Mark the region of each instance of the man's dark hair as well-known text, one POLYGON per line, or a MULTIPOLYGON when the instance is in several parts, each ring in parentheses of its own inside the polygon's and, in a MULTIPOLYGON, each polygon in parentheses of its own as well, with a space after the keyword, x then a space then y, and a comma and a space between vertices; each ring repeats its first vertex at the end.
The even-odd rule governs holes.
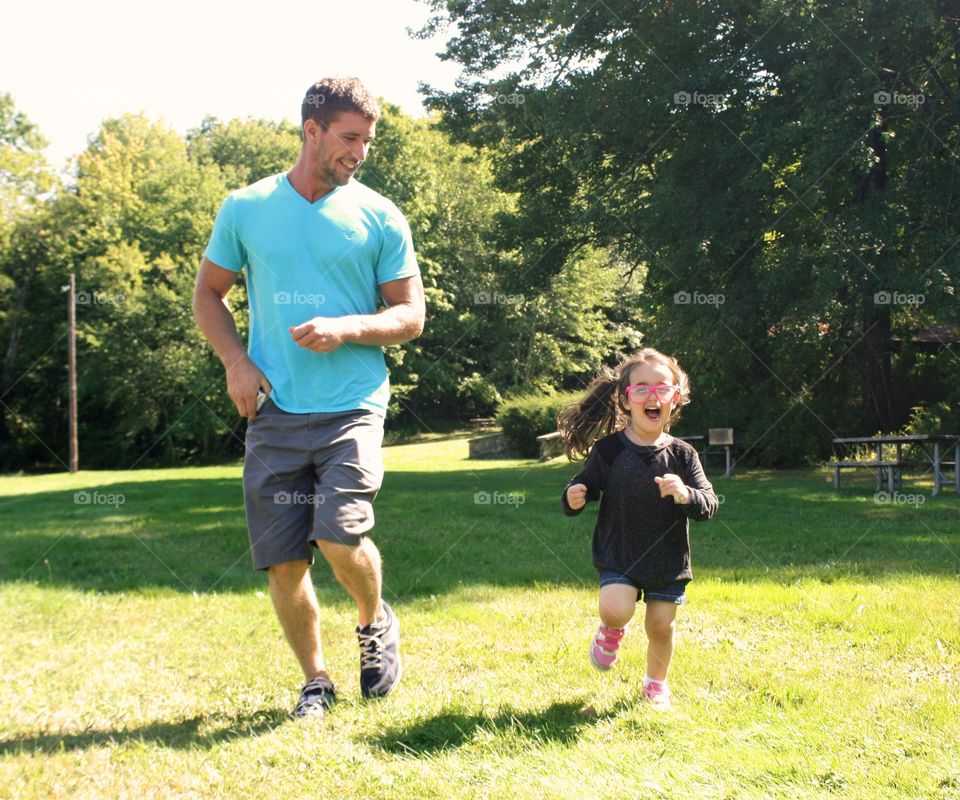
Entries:
POLYGON ((360 113, 369 120, 376 121, 380 118, 380 109, 376 100, 356 77, 323 78, 308 88, 301 106, 302 125, 309 119, 313 119, 325 129, 336 118, 337 114, 344 111, 360 113))

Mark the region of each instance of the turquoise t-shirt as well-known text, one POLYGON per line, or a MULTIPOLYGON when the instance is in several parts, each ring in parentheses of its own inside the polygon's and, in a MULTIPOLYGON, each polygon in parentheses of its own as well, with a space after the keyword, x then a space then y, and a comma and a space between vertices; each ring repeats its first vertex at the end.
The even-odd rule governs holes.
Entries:
POLYGON ((419 274, 409 226, 396 205, 354 179, 311 204, 293 188, 285 174, 278 174, 231 193, 220 207, 205 255, 215 265, 237 272, 245 269, 250 308, 249 356, 271 382, 275 405, 292 414, 366 409, 384 416, 389 398, 389 384, 382 347, 347 343, 330 353, 318 353, 296 346, 288 329, 314 318, 376 313, 381 284, 419 274))

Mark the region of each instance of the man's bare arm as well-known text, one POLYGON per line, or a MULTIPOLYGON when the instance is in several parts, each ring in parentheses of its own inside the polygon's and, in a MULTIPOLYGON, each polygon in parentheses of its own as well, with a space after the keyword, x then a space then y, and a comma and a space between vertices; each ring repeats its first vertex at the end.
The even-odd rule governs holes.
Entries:
POLYGON ((226 372, 228 393, 241 416, 251 418, 255 416, 257 394, 260 387, 269 393, 272 388, 264 375, 249 358, 239 336, 234 319, 226 300, 226 296, 240 274, 218 266, 204 257, 196 280, 193 298, 193 310, 198 326, 223 364, 226 372))
POLYGON ((374 314, 337 317, 316 317, 289 329, 293 340, 301 347, 318 352, 331 352, 347 341, 372 346, 401 344, 417 337, 422 333, 425 320, 425 305, 422 279, 418 275, 381 284, 379 288, 387 306, 374 314))

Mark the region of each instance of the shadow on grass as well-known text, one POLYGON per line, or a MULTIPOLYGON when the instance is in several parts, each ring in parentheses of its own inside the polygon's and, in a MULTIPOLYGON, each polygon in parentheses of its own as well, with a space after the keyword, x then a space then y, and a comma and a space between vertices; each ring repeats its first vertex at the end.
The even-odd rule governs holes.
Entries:
POLYGON ((52 733, 17 737, 0 741, 0 755, 28 753, 54 753, 62 750, 79 751, 110 745, 122 746, 128 743, 143 745, 156 745, 173 749, 197 747, 211 747, 225 741, 247 737, 255 737, 271 731, 290 720, 288 710, 273 709, 235 717, 199 716, 179 721, 150 723, 138 728, 119 730, 87 730, 75 733, 52 733))
MULTIPOLYGON (((264 587, 265 577, 252 569, 239 480, 219 477, 111 483, 83 488, 88 502, 77 502, 75 489, 0 498, 0 582, 20 582, 97 591, 247 592, 264 587)), ((590 558, 590 541, 597 514, 594 504, 576 518, 562 515, 559 495, 574 466, 526 464, 493 468, 389 472, 376 505, 377 525, 373 537, 385 557, 385 594, 396 601, 450 591, 464 585, 532 586, 538 583, 593 586, 597 577, 590 558)), ((870 494, 834 493, 827 474, 805 473, 738 475, 728 480, 711 476, 724 500, 714 521, 690 524, 695 572, 743 581, 794 580, 798 574, 883 575, 905 572, 955 576, 960 564, 960 501, 951 495, 914 506, 879 505, 870 494)), ((326 584, 327 566, 319 563, 316 577, 326 584)))
POLYGON ((433 753, 459 748, 483 737, 521 740, 524 746, 533 741, 539 743, 568 743, 578 739, 583 732, 600 720, 615 716, 615 710, 587 716, 582 712, 582 704, 565 702, 555 704, 540 712, 519 712, 506 708, 493 715, 448 712, 398 728, 389 729, 377 737, 363 741, 390 753, 418 755, 433 753))

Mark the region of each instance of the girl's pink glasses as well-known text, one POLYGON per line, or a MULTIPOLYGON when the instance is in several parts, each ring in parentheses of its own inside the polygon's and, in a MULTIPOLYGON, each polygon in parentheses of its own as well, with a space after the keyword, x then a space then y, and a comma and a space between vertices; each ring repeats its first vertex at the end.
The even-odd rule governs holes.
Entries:
POLYGON ((631 385, 626 388, 626 394, 629 400, 636 404, 645 403, 650 397, 653 392, 660 402, 668 402, 673 399, 678 390, 676 386, 665 384, 666 383, 655 386, 640 384, 631 385))

